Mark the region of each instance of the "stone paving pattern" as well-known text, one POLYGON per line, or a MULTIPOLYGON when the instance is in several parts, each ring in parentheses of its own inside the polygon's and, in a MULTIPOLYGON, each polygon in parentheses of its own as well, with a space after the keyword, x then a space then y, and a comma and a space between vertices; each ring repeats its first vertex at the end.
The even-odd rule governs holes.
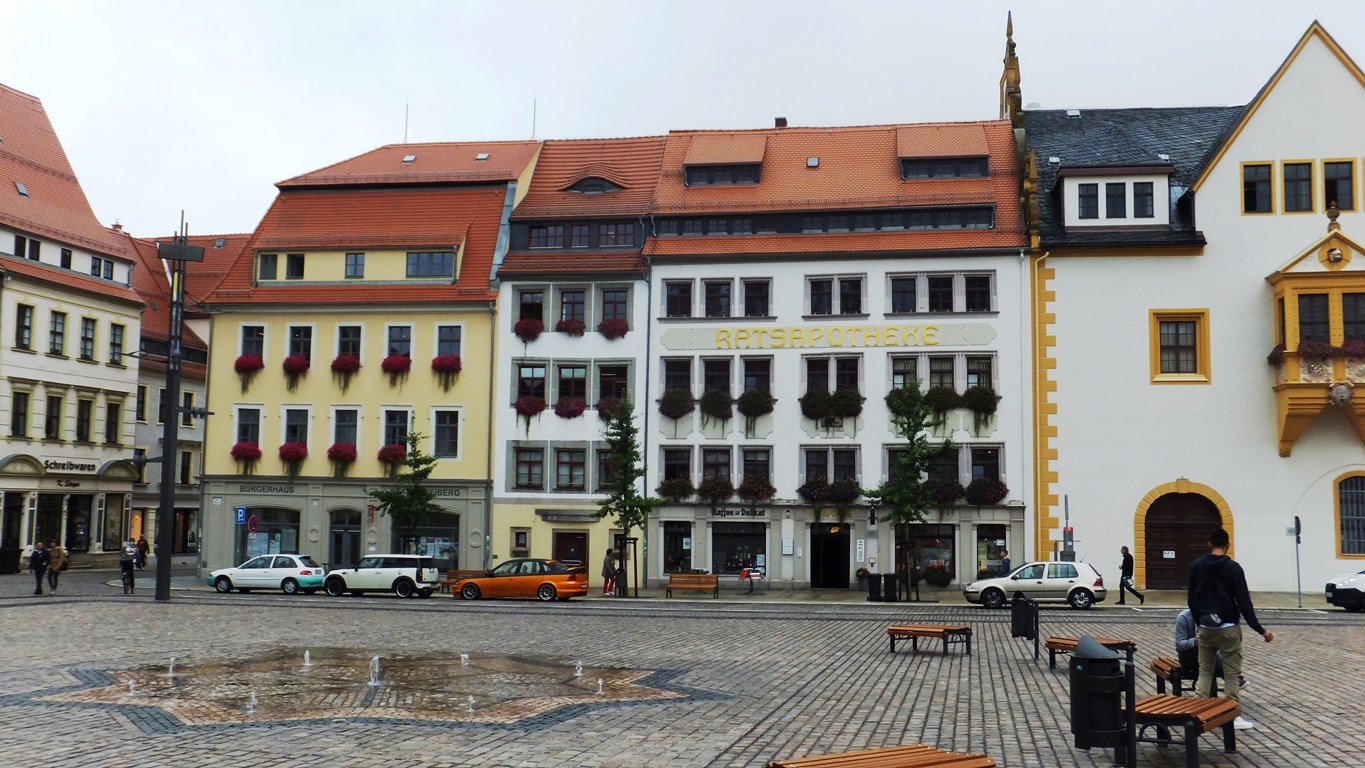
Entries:
MULTIPOLYGON (((314 768, 488 766, 672 766, 759 767, 770 759, 919 742, 990 755, 1006 767, 1112 766, 1111 754, 1070 747, 1067 669, 1048 670, 1046 652, 1035 662, 1032 643, 1010 637, 1009 614, 952 604, 868 604, 852 593, 760 598, 593 600, 556 604, 304 596, 174 591, 171 602, 154 602, 148 571, 136 595, 124 597, 110 582, 117 574, 69 571, 57 596, 31 597, 32 579, 25 574, 0 577, 0 719, 8 735, 0 764, 158 768, 310 766, 314 768), (459 654, 537 655, 569 665, 659 671, 684 699, 575 706, 509 723, 470 723, 352 717, 250 724, 187 725, 156 708, 42 700, 50 694, 98 685, 116 672, 177 659, 180 664, 311 647, 352 649, 358 654, 417 654, 457 660, 459 654), (888 653, 885 625, 905 620, 971 623, 975 630, 972 656, 940 653, 937 642, 918 652, 888 653)), ((1238 734, 1239 753, 1225 755, 1213 734, 1201 741, 1201 766, 1360 766, 1365 750, 1359 707, 1365 696, 1365 616, 1264 607, 1261 620, 1276 632, 1275 644, 1248 637, 1244 710, 1260 726, 1238 734)), ((1042 609, 1043 634, 1091 633, 1133 638, 1138 644, 1138 694, 1155 692, 1147 661, 1155 655, 1172 655, 1174 607, 1042 609)), ((1183 750, 1139 747, 1138 766, 1182 766, 1183 750)))

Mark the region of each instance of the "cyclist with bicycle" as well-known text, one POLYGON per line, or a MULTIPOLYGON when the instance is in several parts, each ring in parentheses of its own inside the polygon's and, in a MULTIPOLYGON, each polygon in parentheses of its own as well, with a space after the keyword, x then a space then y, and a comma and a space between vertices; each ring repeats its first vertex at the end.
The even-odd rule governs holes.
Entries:
POLYGON ((139 549, 136 541, 129 539, 122 544, 120 560, 121 577, 125 594, 133 592, 135 588, 135 582, 134 569, 139 557, 139 549))

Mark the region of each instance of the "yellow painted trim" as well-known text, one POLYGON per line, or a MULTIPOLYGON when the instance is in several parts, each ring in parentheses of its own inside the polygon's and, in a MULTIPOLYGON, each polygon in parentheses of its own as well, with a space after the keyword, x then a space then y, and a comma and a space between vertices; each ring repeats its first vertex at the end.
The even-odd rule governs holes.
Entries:
POLYGON ((1276 167, 1274 161, 1247 161, 1239 164, 1238 187, 1238 192, 1240 199, 1241 214, 1245 216, 1266 216, 1275 214, 1278 210, 1278 186, 1276 182, 1276 167), (1270 201, 1271 209, 1267 211, 1246 211, 1245 206, 1245 170, 1248 166, 1261 167, 1266 167, 1270 169, 1270 201))
POLYGON ((1283 213, 1291 215, 1314 214, 1318 212, 1316 182, 1320 177, 1315 175, 1317 170, 1315 161, 1311 159, 1292 159, 1279 161, 1280 181, 1281 186, 1280 193, 1281 209, 1283 213), (1310 198, 1310 207, 1305 210, 1291 211, 1287 209, 1287 191, 1284 187, 1286 180, 1285 168, 1290 165, 1304 165, 1308 167, 1310 172, 1309 184, 1310 198))
POLYGON ((1144 588, 1146 587, 1145 559, 1145 524, 1147 515, 1151 505, 1162 496, 1173 493, 1194 493, 1204 497, 1213 503, 1219 512, 1222 528, 1228 532, 1230 542, 1227 555, 1234 558, 1235 539, 1234 522, 1229 503, 1216 491, 1211 487, 1180 477, 1176 481, 1157 486, 1148 492, 1138 504, 1134 517, 1134 580, 1144 588))
POLYGON ((1365 477, 1365 471, 1358 470, 1345 473, 1335 478, 1332 485, 1333 493, 1334 518, 1335 522, 1334 532, 1335 536, 1337 557, 1344 559, 1365 559, 1365 554, 1348 554, 1343 551, 1341 536, 1342 526, 1340 503, 1340 483, 1344 480, 1351 477, 1365 477))
POLYGON ((1192 185, 1191 192, 1197 193, 1227 152, 1254 116, 1274 88, 1310 40, 1315 37, 1320 39, 1360 84, 1365 88, 1365 74, 1318 22, 1314 21, 1308 28, 1284 61, 1243 112, 1235 128, 1223 142, 1215 155, 1205 166, 1200 176, 1192 185))
POLYGON ((1151 382, 1155 384, 1208 384, 1211 380, 1211 359, 1209 310, 1205 308, 1149 310, 1149 354, 1151 382), (1192 374, 1163 373, 1160 368, 1160 323, 1165 322, 1191 322, 1196 323, 1196 372, 1192 374))
POLYGON ((1055 379, 1056 361, 1052 355, 1057 341, 1051 330, 1056 320, 1051 308, 1055 295, 1050 287, 1056 271, 1044 265, 1049 253, 1032 256, 1030 272, 1031 282, 1031 329, 1033 360, 1032 398, 1033 402, 1034 530, 1033 552, 1025 554, 1036 559, 1051 555, 1051 533, 1059 528, 1060 522, 1057 512, 1060 500, 1055 490, 1058 481, 1056 443, 1058 432, 1054 418, 1058 408, 1053 398, 1057 387, 1055 379))
POLYGON ((1346 207, 1337 206, 1339 211, 1346 212, 1353 212, 1359 208, 1360 182, 1357 172, 1358 164, 1356 158, 1322 158, 1319 164, 1319 178, 1323 184, 1322 188, 1324 212, 1332 201, 1327 198, 1325 186, 1326 180, 1326 164, 1345 163, 1350 164, 1351 168, 1352 207, 1346 207))

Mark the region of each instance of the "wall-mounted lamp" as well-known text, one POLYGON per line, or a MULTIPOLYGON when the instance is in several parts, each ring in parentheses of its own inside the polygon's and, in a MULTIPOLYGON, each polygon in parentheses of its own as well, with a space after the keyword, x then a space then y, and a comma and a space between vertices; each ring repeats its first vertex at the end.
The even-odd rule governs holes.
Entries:
POLYGON ((869 526, 875 526, 877 523, 877 507, 874 503, 869 506, 869 526))

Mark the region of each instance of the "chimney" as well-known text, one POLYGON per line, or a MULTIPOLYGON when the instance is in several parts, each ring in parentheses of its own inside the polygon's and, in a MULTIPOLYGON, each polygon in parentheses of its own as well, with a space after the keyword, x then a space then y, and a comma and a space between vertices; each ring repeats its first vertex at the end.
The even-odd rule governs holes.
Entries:
POLYGON ((112 227, 113 231, 120 232, 124 229, 123 228, 120 222, 116 220, 112 227))
POLYGON ((787 117, 776 117, 774 122, 775 128, 786 128, 788 124, 787 117))

